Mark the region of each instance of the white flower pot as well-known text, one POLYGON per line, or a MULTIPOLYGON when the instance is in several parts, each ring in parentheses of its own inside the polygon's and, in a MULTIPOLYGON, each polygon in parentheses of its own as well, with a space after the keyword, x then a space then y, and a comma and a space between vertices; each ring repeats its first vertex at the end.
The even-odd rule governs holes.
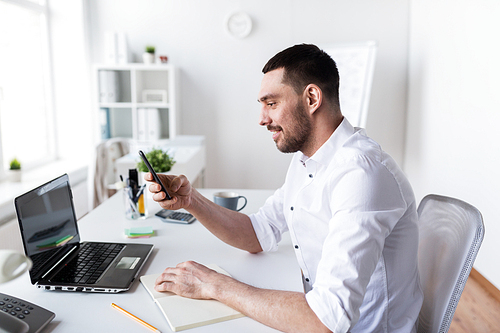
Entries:
POLYGON ((22 171, 20 170, 9 170, 9 179, 13 182, 21 182, 22 176, 22 171))
POLYGON ((142 54, 143 60, 143 62, 146 64, 154 64, 155 62, 155 55, 151 53, 146 52, 142 54))

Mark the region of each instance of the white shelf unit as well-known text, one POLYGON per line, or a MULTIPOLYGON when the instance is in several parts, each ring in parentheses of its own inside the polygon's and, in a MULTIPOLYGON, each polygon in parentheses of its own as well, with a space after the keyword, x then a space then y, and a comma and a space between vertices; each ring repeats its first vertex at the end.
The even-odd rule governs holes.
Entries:
POLYGON ((174 139, 177 134, 178 121, 177 117, 178 109, 177 103, 178 99, 177 68, 172 65, 155 64, 150 65, 134 63, 116 65, 100 64, 94 65, 94 72, 97 101, 98 123, 98 142, 110 138, 120 137, 133 139, 137 141, 151 142, 156 140, 151 140, 141 134, 144 129, 140 122, 139 110, 145 108, 159 109, 154 123, 158 123, 159 139, 174 139), (149 90, 166 92, 166 100, 150 102, 143 100, 143 90, 149 90))

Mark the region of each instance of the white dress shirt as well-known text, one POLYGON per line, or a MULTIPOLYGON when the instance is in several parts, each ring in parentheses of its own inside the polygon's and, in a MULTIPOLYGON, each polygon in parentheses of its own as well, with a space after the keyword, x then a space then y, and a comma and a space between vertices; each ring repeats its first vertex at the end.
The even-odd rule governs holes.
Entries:
POLYGON ((312 157, 308 158, 299 152, 294 155, 284 183, 256 214, 249 216, 264 252, 276 250, 282 233, 289 230, 299 264, 303 273, 307 302, 324 325, 334 332, 416 332, 416 323, 423 299, 419 283, 417 263, 418 235, 416 205, 412 189, 405 176, 391 157, 381 149, 378 144, 366 136, 364 130, 352 127, 345 118, 329 139, 312 157))

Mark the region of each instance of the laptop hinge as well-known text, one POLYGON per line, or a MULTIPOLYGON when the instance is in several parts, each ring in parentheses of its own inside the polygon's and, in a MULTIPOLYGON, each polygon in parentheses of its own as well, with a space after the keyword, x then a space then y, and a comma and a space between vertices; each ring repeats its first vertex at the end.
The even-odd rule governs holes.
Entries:
POLYGON ((66 259, 72 252, 78 248, 78 246, 74 246, 71 250, 66 253, 55 265, 53 265, 51 269, 45 273, 42 277, 42 279, 44 279, 51 273, 54 268, 58 267, 60 263, 66 259))

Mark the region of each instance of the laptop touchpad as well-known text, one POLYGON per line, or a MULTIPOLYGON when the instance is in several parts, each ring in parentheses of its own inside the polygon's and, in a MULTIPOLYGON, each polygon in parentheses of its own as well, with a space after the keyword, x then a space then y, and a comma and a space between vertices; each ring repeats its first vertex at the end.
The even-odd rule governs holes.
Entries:
POLYGON ((119 262, 116 267, 118 269, 134 269, 139 262, 141 258, 139 257, 123 257, 119 262))

